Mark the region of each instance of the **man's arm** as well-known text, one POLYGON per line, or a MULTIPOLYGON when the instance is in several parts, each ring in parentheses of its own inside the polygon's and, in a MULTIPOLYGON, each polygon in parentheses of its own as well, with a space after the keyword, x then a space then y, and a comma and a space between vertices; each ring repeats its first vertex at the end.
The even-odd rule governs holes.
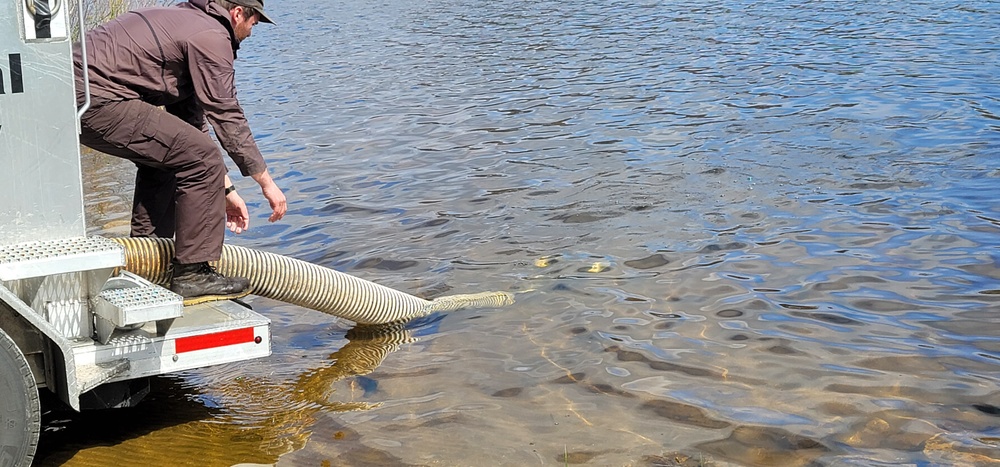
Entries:
MULTIPOLYGON (((250 129, 242 108, 236 98, 235 84, 234 57, 228 37, 217 34, 213 31, 206 31, 198 39, 189 41, 189 66, 197 99, 221 144, 243 174, 251 176, 259 185, 272 210, 269 220, 275 222, 283 217, 287 209, 285 196, 272 179, 250 129)), ((232 183, 227 177, 226 187, 232 183)))
POLYGON ((215 130, 215 134, 223 148, 240 170, 242 175, 247 176, 266 170, 266 164, 257 146, 243 110, 236 96, 234 61, 235 57, 228 34, 223 30, 206 30, 189 39, 187 46, 188 67, 198 105, 203 111, 205 117, 215 130))

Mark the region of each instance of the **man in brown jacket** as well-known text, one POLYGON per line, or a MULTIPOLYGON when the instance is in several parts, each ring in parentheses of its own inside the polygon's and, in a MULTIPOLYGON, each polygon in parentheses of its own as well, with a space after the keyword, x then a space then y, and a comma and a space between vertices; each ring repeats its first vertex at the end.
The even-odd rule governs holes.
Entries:
MULTIPOLYGON (((135 162, 137 167, 131 229, 131 236, 175 237, 175 254, 170 289, 184 297, 187 304, 242 296, 249 292, 249 280, 239 277, 223 277, 207 264, 220 259, 226 227, 237 234, 250 227, 246 204, 231 184, 221 151, 209 135, 206 121, 213 126, 216 136, 243 176, 251 176, 259 185, 272 210, 269 221, 281 220, 287 209, 285 196, 271 178, 236 96, 234 62, 240 44, 258 21, 273 23, 263 10, 263 0, 190 0, 175 6, 151 8, 128 12, 87 33, 87 67, 92 104, 81 118, 81 142, 90 148, 135 162)), ((81 48, 75 48, 78 102, 85 101, 81 48)))

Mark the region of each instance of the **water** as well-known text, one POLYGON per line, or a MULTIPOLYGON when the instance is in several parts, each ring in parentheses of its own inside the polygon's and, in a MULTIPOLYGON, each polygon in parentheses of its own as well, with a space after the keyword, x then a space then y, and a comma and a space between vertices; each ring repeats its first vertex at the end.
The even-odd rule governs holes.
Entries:
MULTIPOLYGON (((250 232, 226 241, 308 260, 422 297, 500 289, 517 294, 514 306, 435 315, 374 336, 327 315, 260 298, 252 306, 273 320, 273 357, 157 379, 152 398, 136 410, 49 416, 39 464, 96 465, 125 454, 148 465, 567 465, 984 465, 1000 463, 1000 207, 1000 86, 1000 2, 915 1, 607 2, 348 1, 322 5, 285 0, 267 3, 279 26, 259 25, 239 53, 240 96, 278 184, 286 190, 290 214, 278 224, 267 224, 268 208, 250 180, 236 178, 254 217, 250 232)), ((93 233, 120 233, 127 223, 128 167, 88 156, 88 212, 93 233)))

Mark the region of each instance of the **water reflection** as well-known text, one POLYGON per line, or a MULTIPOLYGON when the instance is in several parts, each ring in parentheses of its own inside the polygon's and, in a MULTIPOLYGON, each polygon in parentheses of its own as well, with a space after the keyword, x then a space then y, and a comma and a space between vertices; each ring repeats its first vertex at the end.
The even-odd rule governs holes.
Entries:
POLYGON ((323 406, 325 410, 332 408, 336 409, 361 410, 372 408, 373 404, 336 402, 332 407, 327 401, 333 396, 333 383, 349 377, 356 377, 352 389, 356 388, 362 392, 362 396, 366 397, 377 390, 377 381, 363 376, 369 374, 379 366, 388 354, 398 349, 402 345, 415 341, 403 323, 383 326, 356 326, 347 332, 348 343, 329 356, 327 360, 333 363, 328 366, 313 369, 302 374, 296 383, 296 394, 301 396, 301 400, 323 406))
POLYGON ((317 417, 325 414, 352 411, 363 411, 378 407, 377 380, 365 377, 379 366, 388 354, 396 350, 402 345, 414 341, 409 330, 403 325, 357 327, 346 332, 347 343, 324 359, 313 359, 304 367, 295 368, 299 375, 292 381, 236 377, 232 379, 215 377, 205 381, 213 391, 212 404, 226 408, 227 416, 214 421, 213 425, 234 438, 259 443, 258 449, 269 456, 276 456, 302 448, 310 436, 317 417), (231 433, 234 425, 238 427, 237 434, 231 433))

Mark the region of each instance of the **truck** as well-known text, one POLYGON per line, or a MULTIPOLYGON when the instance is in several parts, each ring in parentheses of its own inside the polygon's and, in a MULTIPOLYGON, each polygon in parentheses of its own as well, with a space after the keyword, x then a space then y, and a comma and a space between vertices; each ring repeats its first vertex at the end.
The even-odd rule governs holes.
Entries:
POLYGON ((87 234, 79 136, 79 118, 86 109, 77 107, 68 6, 61 0, 0 0, 0 219, 0 467, 31 465, 41 433, 40 391, 50 391, 60 401, 75 411, 136 406, 150 390, 150 377, 179 371, 270 356, 271 350, 270 320, 241 302, 228 300, 185 306, 180 295, 124 269, 125 247, 105 236, 87 234))

